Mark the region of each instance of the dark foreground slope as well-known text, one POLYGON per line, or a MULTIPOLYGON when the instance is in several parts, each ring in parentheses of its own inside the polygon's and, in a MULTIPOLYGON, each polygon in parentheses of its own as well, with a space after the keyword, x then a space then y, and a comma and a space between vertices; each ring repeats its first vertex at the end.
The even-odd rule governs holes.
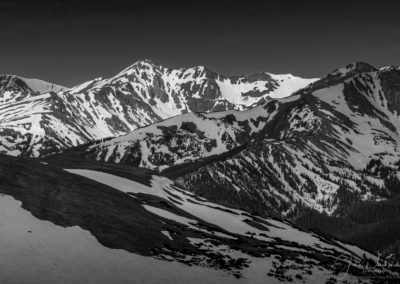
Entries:
MULTIPOLYGON (((261 218, 243 211, 217 205, 186 191, 167 178, 157 176, 150 170, 77 160, 53 160, 42 161, 0 156, 0 245, 2 249, 0 256, 1 282, 48 283, 112 283, 225 283, 279 283, 283 281, 314 283, 325 283, 329 278, 333 282, 339 276, 345 277, 350 282, 357 282, 366 264, 377 259, 372 255, 355 247, 335 241, 314 233, 301 231, 288 223, 269 218, 261 218)), ((398 275, 393 271, 374 271, 368 273, 368 277, 391 277, 398 275)))

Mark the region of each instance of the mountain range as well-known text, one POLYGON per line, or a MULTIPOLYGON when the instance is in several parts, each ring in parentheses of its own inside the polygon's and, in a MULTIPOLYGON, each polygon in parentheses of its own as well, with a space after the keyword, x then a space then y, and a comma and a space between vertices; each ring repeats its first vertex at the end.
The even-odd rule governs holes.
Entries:
POLYGON ((141 128, 119 137, 91 143, 73 150, 79 154, 95 160, 132 165, 157 170, 179 181, 189 189, 215 201, 220 201, 243 208, 283 216, 295 214, 298 206, 306 206, 331 215, 341 203, 340 194, 347 191, 361 200, 378 200, 395 194, 384 186, 386 177, 380 176, 366 167, 372 161, 377 161, 381 167, 388 167, 395 173, 399 166, 400 121, 397 115, 400 111, 399 96, 400 70, 396 68, 377 69, 364 63, 355 63, 334 72, 285 98, 271 99, 249 110, 239 111, 232 110, 209 113, 191 113, 178 116, 141 128))
POLYGON ((111 78, 106 79, 98 78, 84 83, 72 88, 67 88, 37 80, 5 75, 0 78, 0 137, 0 152, 18 156, 26 156, 37 157, 95 140, 122 135, 141 127, 187 112, 207 112, 234 109, 245 109, 271 97, 279 97, 286 96, 316 79, 304 79, 290 75, 275 75, 267 73, 260 73, 249 76, 224 77, 202 66, 175 70, 158 65, 148 60, 137 62, 111 78))
MULTIPOLYGON (((0 156, 1 190, 5 213, 0 230, 8 233, 3 242, 12 243, 14 213, 27 231, 16 244, 21 246, 35 230, 48 230, 49 234, 40 234, 25 246, 30 250, 36 250, 53 235, 52 245, 62 247, 51 254, 37 254, 38 259, 55 259, 69 269, 79 269, 69 264, 78 257, 74 251, 65 259, 60 258, 69 241, 61 234, 70 234, 70 241, 79 240, 94 249, 84 253, 82 267, 100 255, 113 259, 129 256, 99 250, 98 246, 130 253, 138 257, 150 257, 152 265, 174 279, 173 269, 179 270, 187 281, 210 272, 218 282, 244 281, 248 283, 290 281, 309 283, 332 282, 341 275, 351 274, 350 282, 363 279, 365 263, 380 261, 375 254, 384 253, 386 260, 395 261, 399 259, 400 220, 398 216, 400 187, 400 67, 390 66, 378 69, 366 63, 356 62, 331 72, 321 79, 306 79, 290 75, 275 75, 268 73, 227 77, 203 67, 170 69, 144 59, 108 79, 99 78, 68 88, 38 80, 6 75, 0 77, 0 152, 8 155, 0 156), (346 263, 352 268, 344 273, 346 263), (337 255, 342 255, 339 267, 337 255)), ((77 280, 60 268, 51 276, 68 282, 77 280)), ((397 275, 396 268, 373 272, 373 276, 397 275)), ((92 272, 104 269, 105 264, 96 260, 92 272)), ((131 275, 124 263, 120 280, 131 275)), ((145 269, 141 277, 149 277, 150 269, 145 269)), ((22 257, 27 263, 35 260, 22 257)))

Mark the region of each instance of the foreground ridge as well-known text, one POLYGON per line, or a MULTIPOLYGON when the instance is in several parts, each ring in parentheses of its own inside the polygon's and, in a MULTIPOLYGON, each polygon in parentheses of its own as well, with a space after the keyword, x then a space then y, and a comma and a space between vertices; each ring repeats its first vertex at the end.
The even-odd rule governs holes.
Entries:
POLYGON ((374 269, 364 273, 364 269, 379 262, 377 257, 354 246, 330 239, 316 233, 303 231, 286 222, 254 215, 242 210, 238 210, 216 204, 187 191, 167 178, 159 176, 148 170, 80 160, 52 159, 39 161, 0 155, 0 221, 1 243, 6 259, 2 257, 2 279, 11 282, 22 282, 40 279, 44 281, 79 282, 84 279, 98 283, 121 282, 134 280, 143 283, 165 282, 184 283, 191 281, 195 283, 257 283, 289 281, 312 283, 324 283, 330 279, 345 279, 350 283, 359 281, 362 277, 397 277, 397 272, 391 269, 385 271, 374 269), (12 179, 14 174, 24 172, 18 180, 12 179), (51 266, 44 274, 42 268, 51 266), (16 274, 16 269, 24 271, 16 274), (30 253, 21 253, 21 249, 30 253))

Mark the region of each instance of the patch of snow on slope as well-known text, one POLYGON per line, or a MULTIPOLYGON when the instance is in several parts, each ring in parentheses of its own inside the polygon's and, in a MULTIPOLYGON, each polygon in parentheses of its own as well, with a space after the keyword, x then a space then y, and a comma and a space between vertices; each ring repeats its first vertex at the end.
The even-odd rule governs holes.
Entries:
MULTIPOLYGON (((250 97, 244 94, 251 92, 251 91, 262 92, 268 91, 268 86, 265 81, 258 81, 254 83, 246 82, 242 82, 232 83, 230 79, 226 78, 225 79, 216 81, 220 89, 222 97, 223 97, 230 102, 235 104, 239 104, 249 106, 259 101, 260 97, 250 97)), ((269 74, 272 79, 277 81, 278 85, 273 88, 275 89, 266 95, 270 96, 272 98, 281 98, 286 97, 290 95, 294 92, 305 87, 311 83, 312 83, 319 79, 305 79, 294 76, 290 74, 280 75, 269 74)))
POLYGON ((273 79, 278 81, 279 85, 275 91, 274 89, 273 95, 270 96, 273 98, 282 98, 290 96, 293 92, 297 91, 318 80, 320 80, 318 78, 314 78, 308 79, 297 77, 290 74, 274 75, 276 74, 269 74, 273 79))

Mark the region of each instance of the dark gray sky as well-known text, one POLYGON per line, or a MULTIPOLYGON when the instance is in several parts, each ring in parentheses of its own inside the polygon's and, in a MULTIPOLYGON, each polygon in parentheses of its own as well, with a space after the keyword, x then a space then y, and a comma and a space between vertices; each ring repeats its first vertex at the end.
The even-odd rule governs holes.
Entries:
POLYGON ((69 86, 100 76, 105 77, 113 75, 138 60, 148 58, 168 67, 185 67, 197 65, 205 65, 221 74, 230 75, 247 74, 262 71, 274 73, 291 73, 306 77, 319 77, 336 68, 354 61, 365 61, 377 67, 400 64, 400 1, 322 1, 283 0, 269 1, 180 1, 166 0, 162 1, 82 0, 0 0, 0 73, 16 74, 28 77, 34 77, 69 86))

